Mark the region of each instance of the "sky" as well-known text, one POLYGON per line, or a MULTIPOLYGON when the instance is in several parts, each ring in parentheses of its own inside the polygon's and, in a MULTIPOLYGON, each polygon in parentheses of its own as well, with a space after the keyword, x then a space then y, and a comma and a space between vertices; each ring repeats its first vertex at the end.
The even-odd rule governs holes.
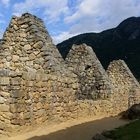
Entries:
POLYGON ((19 16, 24 13, 28 12, 37 16, 43 19, 44 22, 49 33, 53 39, 53 42, 56 44, 60 42, 78 34, 89 32, 100 32, 107 29, 115 27, 122 21, 127 18, 133 16, 140 16, 140 0, 0 0, 0 38, 2 38, 2 36, 8 25, 12 16, 14 15, 19 16))

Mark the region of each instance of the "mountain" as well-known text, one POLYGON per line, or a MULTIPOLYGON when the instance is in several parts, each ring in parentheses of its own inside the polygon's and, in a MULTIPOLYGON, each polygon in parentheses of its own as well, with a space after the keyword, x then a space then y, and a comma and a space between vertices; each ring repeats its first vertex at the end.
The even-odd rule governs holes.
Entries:
POLYGON ((105 69, 106 69, 109 63, 113 60, 119 59, 123 59, 127 64, 137 79, 140 81, 140 17, 130 17, 122 22, 115 28, 104 31, 100 33, 87 33, 78 35, 71 38, 57 45, 57 47, 62 55, 64 59, 67 55, 73 44, 80 44, 84 43, 92 47, 98 57, 105 69))

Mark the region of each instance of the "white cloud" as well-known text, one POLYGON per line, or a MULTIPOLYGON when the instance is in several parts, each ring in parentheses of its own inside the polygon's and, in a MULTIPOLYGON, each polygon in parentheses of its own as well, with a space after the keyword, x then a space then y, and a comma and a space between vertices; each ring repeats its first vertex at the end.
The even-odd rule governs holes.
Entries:
POLYGON ((82 17, 87 15, 90 16, 88 15, 93 15, 97 13, 97 11, 99 11, 98 7, 101 2, 101 0, 93 0, 95 1, 91 0, 82 0, 78 7, 77 6, 77 11, 73 14, 72 15, 65 18, 65 21, 69 23, 70 22, 74 21, 81 18, 82 17))
POLYGON ((92 31, 97 32, 110 28, 117 26, 121 21, 131 16, 140 16, 140 0, 120 0, 122 1, 116 0, 82 0, 77 8, 77 9, 72 15, 65 17, 65 23, 68 24, 72 25, 71 29, 70 27, 70 31, 73 35, 74 34, 78 32, 84 33, 82 32, 90 32, 92 31))
POLYGON ((7 7, 9 6, 10 2, 10 0, 0 0, 3 5, 7 7))
MULTIPOLYGON (((73 36, 81 33, 90 32, 99 32, 103 30, 117 26, 120 22, 129 17, 134 16, 140 16, 140 0, 20 0, 22 1, 18 1, 12 6, 13 12, 14 14, 19 16, 20 15, 25 12, 29 12, 38 15, 44 19, 49 28, 49 31, 53 32, 53 39, 55 43, 57 43, 69 38, 73 36), (60 31, 62 28, 62 32, 57 33, 58 29, 60 31), (58 24, 55 22, 59 21, 58 24)), ((7 2, 7 4, 11 1, 9 0, 0 0, 0 2, 6 5, 7 2)))
POLYGON ((0 39, 2 39, 3 35, 3 33, 0 29, 0 39))
POLYGON ((67 5, 68 1, 69 0, 63 0, 63 3, 62 0, 25 0, 25 2, 16 3, 14 6, 14 14, 19 15, 25 12, 31 12, 35 13, 40 10, 41 10, 42 14, 48 17, 46 17, 48 21, 56 21, 60 19, 61 14, 67 14, 68 10, 69 9, 67 5))
POLYGON ((58 44, 58 43, 62 42, 62 41, 72 37, 76 35, 78 35, 78 33, 74 34, 73 34, 69 32, 61 32, 63 33, 58 34, 60 35, 52 36, 54 44, 58 44))

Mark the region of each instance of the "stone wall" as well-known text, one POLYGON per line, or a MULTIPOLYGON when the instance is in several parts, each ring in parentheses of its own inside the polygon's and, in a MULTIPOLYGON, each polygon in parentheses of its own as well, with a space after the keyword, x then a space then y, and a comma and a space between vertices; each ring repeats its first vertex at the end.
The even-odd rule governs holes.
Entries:
POLYGON ((66 62, 68 65, 69 70, 70 70, 78 76, 79 81, 80 85, 79 90, 79 99, 90 99, 107 98, 112 92, 112 86, 111 82, 106 73, 100 62, 93 51, 92 48, 84 44, 80 45, 73 45, 72 48, 66 58, 66 62))
MULTIPOLYGON (((108 76, 92 49, 85 45, 78 46, 74 45, 68 55, 66 61, 63 60, 56 47, 52 42, 51 38, 46 30, 42 20, 30 14, 26 13, 19 17, 13 17, 2 39, 0 47, 0 134, 10 134, 15 130, 20 129, 24 126, 33 126, 48 121, 66 121, 69 119, 77 119, 81 117, 85 117, 106 116, 115 115, 128 108, 128 92, 119 92, 119 82, 116 81, 123 73, 116 72, 110 65, 108 71, 109 76, 108 76), (113 82, 113 75, 118 77, 114 78, 115 82, 113 82), (117 75, 112 74, 117 73, 117 75)), ((126 83, 122 89, 125 90, 130 85, 126 83)), ((123 79, 131 80, 126 77, 123 79)), ((130 69, 126 69, 127 73, 130 69)), ((135 85, 139 85, 136 81, 135 85)), ((136 92, 139 93, 139 88, 136 92)), ((118 68, 118 65, 114 66, 118 68)))
POLYGON ((77 86, 77 81, 76 75, 67 70, 65 66, 64 61, 56 48, 53 44, 51 38, 46 30, 42 21, 36 17, 29 14, 24 14, 20 17, 13 17, 8 28, 7 29, 2 40, 2 43, 0 53, 0 82, 1 96, 0 108, 2 108, 0 111, 1 114, 0 118, 0 122, 8 125, 0 125, 0 129, 3 132, 8 131, 7 126, 10 128, 15 127, 26 125, 36 124, 41 123, 47 120, 51 120, 56 119, 61 120, 63 117, 63 120, 73 117, 72 115, 74 115, 76 106, 75 103, 75 93, 77 86))
POLYGON ((113 86, 114 84, 115 92, 118 93, 126 94, 128 95, 128 99, 129 103, 130 106, 134 104, 139 103, 140 99, 140 86, 138 82, 134 76, 131 72, 129 68, 127 67, 126 63, 122 60, 116 60, 112 62, 111 62, 109 66, 108 67, 107 72, 109 77, 112 82, 113 86))

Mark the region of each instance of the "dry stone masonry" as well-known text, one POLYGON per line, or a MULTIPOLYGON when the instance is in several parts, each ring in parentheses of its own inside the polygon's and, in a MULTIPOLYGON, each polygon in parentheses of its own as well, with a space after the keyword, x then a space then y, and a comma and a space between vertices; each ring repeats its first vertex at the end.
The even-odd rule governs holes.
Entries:
POLYGON ((90 99, 105 98, 109 96, 111 93, 112 87, 110 79, 109 79, 107 74, 96 56, 97 55, 93 52, 92 48, 84 44, 82 45, 76 46, 78 45, 73 45, 66 59, 66 63, 68 64, 68 68, 78 76, 79 81, 80 85, 79 90, 81 92, 77 95, 79 95, 79 99, 85 99, 83 98, 90 99))
POLYGON ((129 68, 127 67, 126 63, 122 60, 116 60, 112 62, 111 62, 109 66, 108 67, 107 72, 110 80, 111 80, 114 87, 116 93, 120 93, 125 94, 128 96, 128 99, 130 106, 134 104, 139 103, 140 99, 140 86, 138 82, 131 72, 129 68))
POLYGON ((0 134, 9 135, 14 131, 20 130, 23 127, 34 126, 49 121, 55 122, 66 121, 69 119, 77 119, 81 117, 85 117, 106 116, 115 115, 127 109, 129 102, 129 96, 133 95, 135 98, 131 98, 131 104, 134 104, 137 98, 138 103, 140 100, 138 97, 139 93, 139 84, 123 61, 112 62, 106 72, 98 59, 92 49, 84 44, 78 46, 74 45, 70 51, 65 61, 62 58, 56 47, 52 42, 52 40, 47 31, 42 20, 28 13, 24 13, 21 17, 13 17, 0 43, 0 134))

